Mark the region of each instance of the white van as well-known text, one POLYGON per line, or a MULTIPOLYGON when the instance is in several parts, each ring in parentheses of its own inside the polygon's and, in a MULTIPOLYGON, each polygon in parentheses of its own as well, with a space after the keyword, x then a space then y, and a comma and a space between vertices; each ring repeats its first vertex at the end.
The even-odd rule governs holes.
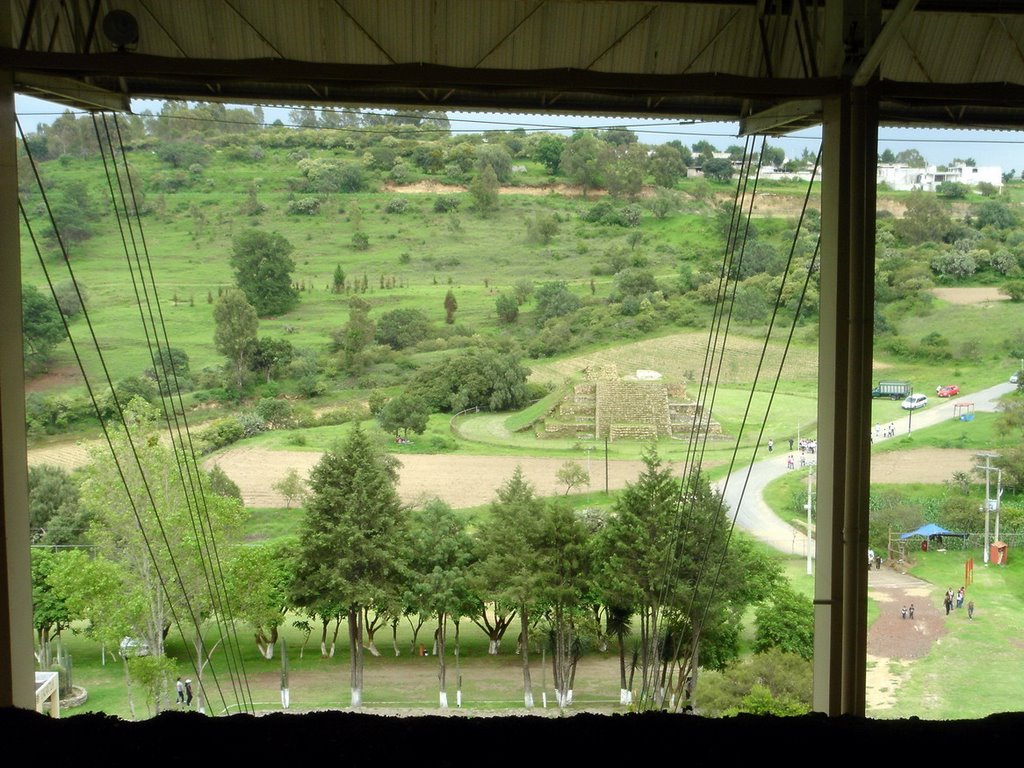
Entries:
POLYGON ((920 394, 911 394, 904 399, 900 407, 905 410, 913 410, 923 408, 927 403, 928 399, 926 395, 920 394))

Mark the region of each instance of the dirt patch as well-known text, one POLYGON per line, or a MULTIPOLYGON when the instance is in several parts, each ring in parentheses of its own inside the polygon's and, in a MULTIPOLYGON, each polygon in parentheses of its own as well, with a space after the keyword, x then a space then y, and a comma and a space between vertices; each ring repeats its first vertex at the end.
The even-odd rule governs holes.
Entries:
MULTIPOLYGON (((521 466, 524 476, 541 496, 558 495, 566 489, 555 481, 555 474, 564 463, 564 459, 496 456, 404 455, 398 457, 402 464, 398 492, 404 503, 416 504, 433 497, 439 497, 456 509, 486 504, 493 500, 497 489, 508 480, 517 466, 521 466)), ((235 448, 225 452, 207 462, 207 467, 217 464, 240 487, 245 505, 256 507, 284 507, 287 501, 273 487, 292 467, 304 478, 322 455, 317 452, 272 451, 258 448, 235 448)), ((608 489, 618 489, 635 480, 644 466, 641 461, 609 461, 608 466, 608 489)), ((594 461, 590 468, 592 490, 604 489, 604 463, 594 461)))
POLYGON ((869 589, 869 598, 878 602, 882 613, 869 628, 867 638, 866 705, 867 713, 873 714, 891 707, 895 704, 898 691, 907 674, 907 666, 928 654, 934 645, 947 633, 946 618, 937 601, 932 601, 932 594, 939 591, 931 585, 923 582, 919 585, 908 586, 874 587, 869 589), (904 618, 903 609, 914 605, 913 618, 904 618))
POLYGON ((938 298, 952 304, 965 305, 975 305, 998 301, 1006 301, 1010 297, 1001 293, 999 289, 994 287, 958 287, 954 288, 933 288, 933 294, 938 298))
POLYGON ((871 465, 871 482, 888 484, 913 483, 942 483, 951 479, 956 471, 970 472, 976 459, 976 452, 971 450, 954 449, 924 448, 910 451, 893 451, 873 455, 871 465))
POLYGON ((25 381, 25 393, 42 392, 65 388, 82 383, 81 371, 77 366, 69 365, 48 371, 25 381))

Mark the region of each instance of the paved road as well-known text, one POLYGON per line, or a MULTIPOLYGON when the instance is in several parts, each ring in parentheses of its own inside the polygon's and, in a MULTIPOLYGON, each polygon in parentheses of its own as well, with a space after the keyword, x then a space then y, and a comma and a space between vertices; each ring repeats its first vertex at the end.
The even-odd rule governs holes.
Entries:
MULTIPOLYGON (((736 526, 759 540, 786 554, 806 556, 808 544, 804 526, 798 527, 779 518, 763 500, 763 490, 768 483, 787 472, 787 451, 780 450, 733 473, 719 484, 729 508, 736 519, 736 526)), ((967 393, 955 398, 942 399, 929 395, 929 403, 926 407, 895 423, 897 437, 906 434, 908 429, 914 431, 954 418, 955 404, 969 402, 974 404, 974 412, 993 412, 997 410, 999 398, 1014 390, 1016 386, 1007 382, 973 393, 967 393)), ((891 439, 881 437, 875 443, 891 439)), ((813 558, 813 540, 810 544, 813 558)))

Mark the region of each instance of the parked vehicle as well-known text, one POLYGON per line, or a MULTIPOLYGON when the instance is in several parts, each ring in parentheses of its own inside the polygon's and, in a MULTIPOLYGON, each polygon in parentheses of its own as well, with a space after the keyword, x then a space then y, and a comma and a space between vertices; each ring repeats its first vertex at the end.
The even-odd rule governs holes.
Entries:
POLYGON ((1016 373, 1012 374, 1009 380, 1009 383, 1013 384, 1017 384, 1019 379, 1019 372, 1014 372, 1016 373))
POLYGON ((898 400, 907 397, 913 392, 909 382, 899 381, 879 381, 877 386, 873 388, 871 394, 872 398, 881 398, 886 397, 892 400, 898 400))
POLYGON ((959 387, 956 385, 945 385, 937 387, 936 391, 937 397, 951 397, 959 394, 959 387))
POLYGON ((926 395, 916 393, 910 395, 905 398, 901 405, 904 410, 914 410, 922 408, 926 406, 928 399, 926 395))

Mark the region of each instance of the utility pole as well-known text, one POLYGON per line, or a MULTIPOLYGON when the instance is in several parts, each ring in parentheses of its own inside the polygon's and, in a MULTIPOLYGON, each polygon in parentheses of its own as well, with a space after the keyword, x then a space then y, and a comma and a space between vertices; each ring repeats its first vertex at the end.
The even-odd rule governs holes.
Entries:
POLYGON ((985 472, 985 485, 986 483, 984 510, 985 512, 985 527, 984 540, 983 561, 986 565, 989 563, 990 551, 990 514, 993 508, 998 508, 998 505, 991 500, 990 475, 991 471, 997 468, 991 466, 991 459, 997 457, 997 454, 989 453, 979 453, 977 456, 985 459, 985 465, 976 467, 985 472))

